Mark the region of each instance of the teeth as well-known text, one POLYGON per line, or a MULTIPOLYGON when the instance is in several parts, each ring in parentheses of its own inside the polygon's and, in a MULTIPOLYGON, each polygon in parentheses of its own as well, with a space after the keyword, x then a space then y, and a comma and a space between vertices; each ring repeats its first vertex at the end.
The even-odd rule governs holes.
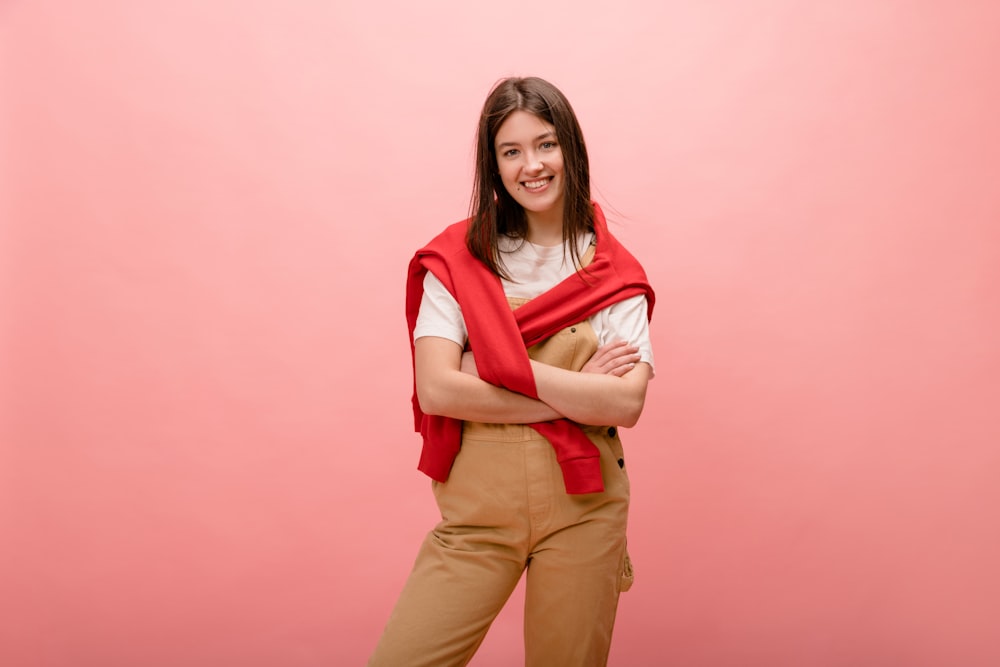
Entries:
POLYGON ((536 189, 541 187, 548 183, 548 179, 543 179, 545 180, 541 180, 529 182, 525 182, 525 187, 529 189, 536 189))

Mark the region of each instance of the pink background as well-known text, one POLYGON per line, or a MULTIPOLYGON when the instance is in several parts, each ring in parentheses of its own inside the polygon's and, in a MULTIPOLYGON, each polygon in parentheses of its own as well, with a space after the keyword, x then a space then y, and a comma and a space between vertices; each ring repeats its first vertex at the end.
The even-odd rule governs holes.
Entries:
MULTIPOLYGON (((653 328, 659 368, 640 425, 625 434, 634 491, 630 541, 639 580, 621 602, 612 666, 1000 665, 1000 432, 1000 5, 993 2, 625 1, 588 9, 567 0, 532 4, 219 1, 57 3, 8 0, 0 6, 0 541, 0 664, 15 666, 295 666, 364 664, 435 512, 427 480, 415 470, 419 439, 410 430, 410 371, 402 304, 405 266, 413 250, 467 210, 475 119, 488 89, 501 75, 538 74, 561 86, 578 111, 591 149, 595 190, 618 234, 644 263, 660 297, 653 328)), ((473 665, 517 665, 522 651, 515 604, 497 622, 473 665)))

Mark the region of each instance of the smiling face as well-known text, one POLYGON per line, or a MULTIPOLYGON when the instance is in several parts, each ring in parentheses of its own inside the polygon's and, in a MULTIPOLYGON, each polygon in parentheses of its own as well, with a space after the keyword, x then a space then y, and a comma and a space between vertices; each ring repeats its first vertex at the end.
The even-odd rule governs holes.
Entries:
POLYGON ((542 231, 559 232, 560 240, 563 221, 563 200, 564 184, 563 157, 554 126, 528 111, 516 110, 510 114, 497 130, 495 141, 495 149, 498 171, 504 187, 513 199, 524 208, 528 221, 529 233, 542 231))

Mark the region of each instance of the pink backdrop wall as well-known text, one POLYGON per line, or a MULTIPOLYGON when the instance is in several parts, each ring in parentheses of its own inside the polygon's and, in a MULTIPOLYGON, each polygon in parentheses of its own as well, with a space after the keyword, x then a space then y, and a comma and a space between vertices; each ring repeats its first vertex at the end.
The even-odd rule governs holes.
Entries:
MULTIPOLYGON (((639 581, 622 600, 612 666, 1000 665, 1000 520, 1000 130, 1000 5, 987 2, 621 2, 588 9, 564 0, 523 7, 469 3, 183 2, 10 2, 0 4, 0 419, 0 663, 13 666, 361 665, 375 641, 435 511, 426 479, 415 471, 418 443, 408 413, 410 374, 402 302, 405 264, 414 249, 467 210, 475 117, 488 88, 501 75, 538 74, 556 82, 573 101, 590 143, 596 191, 620 236, 644 262, 660 297, 653 329, 659 365, 641 424, 626 434, 634 492, 631 544, 639 581)), ((517 665, 521 653, 518 611, 503 613, 473 665, 517 665)))

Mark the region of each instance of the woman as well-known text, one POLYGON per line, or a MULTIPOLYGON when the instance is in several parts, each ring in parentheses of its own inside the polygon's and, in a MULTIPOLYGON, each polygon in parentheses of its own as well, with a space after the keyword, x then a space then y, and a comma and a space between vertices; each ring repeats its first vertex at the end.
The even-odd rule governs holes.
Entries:
POLYGON ((625 547, 629 487, 617 426, 634 426, 642 410, 653 361, 647 328, 654 296, 638 263, 609 233, 599 208, 590 201, 588 158, 581 130, 567 99, 554 86, 538 78, 503 79, 488 95, 479 123, 475 185, 470 220, 452 225, 417 253, 411 263, 407 289, 407 310, 414 360, 416 426, 425 438, 419 468, 430 476, 442 519, 427 537, 369 665, 466 665, 521 576, 526 572, 524 629, 526 665, 606 665, 619 592, 630 583, 631 570, 625 547))

